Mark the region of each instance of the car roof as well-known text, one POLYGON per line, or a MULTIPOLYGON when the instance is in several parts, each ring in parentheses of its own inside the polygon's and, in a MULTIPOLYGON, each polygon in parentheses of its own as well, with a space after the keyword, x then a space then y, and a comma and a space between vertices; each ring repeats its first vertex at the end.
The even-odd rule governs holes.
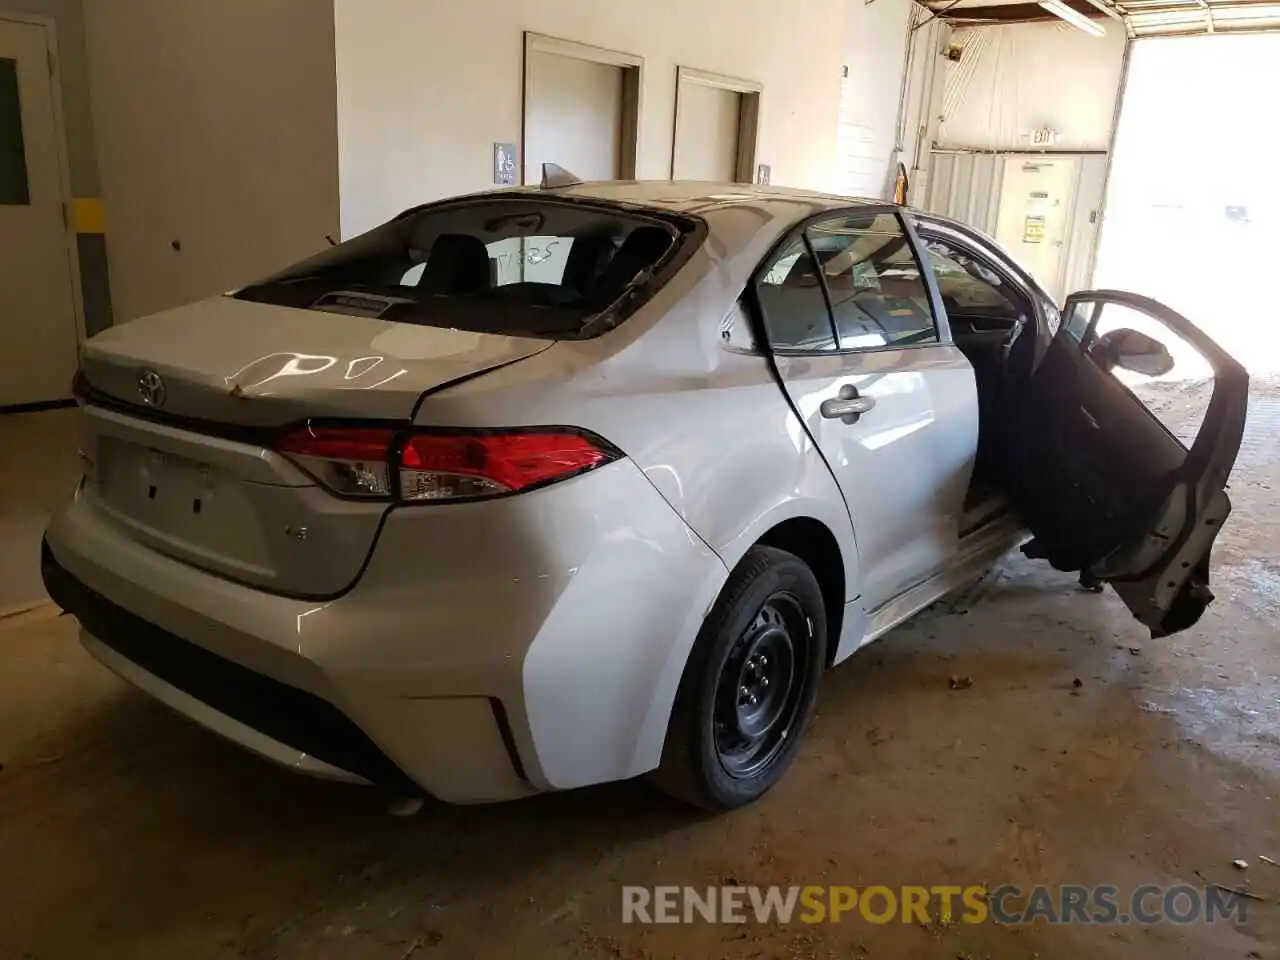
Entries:
POLYGON ((980 237, 989 243, 989 238, 985 237, 981 232, 971 225, 960 220, 950 217, 935 213, 916 210, 911 210, 912 216, 917 222, 917 226, 922 224, 939 226, 953 229, 966 234, 980 237))
POLYGON ((861 205, 884 205, 885 201, 862 198, 853 198, 815 191, 791 188, 738 183, 684 180, 631 180, 586 182, 559 187, 541 188, 537 187, 521 188, 521 191, 542 195, 561 195, 658 207, 675 212, 701 213, 720 207, 751 203, 789 207, 799 201, 810 207, 835 209, 861 205))
POLYGON ((595 183, 579 183, 566 187, 553 187, 538 192, 554 192, 583 197, 665 207, 669 209, 691 210, 724 205, 736 205, 746 201, 789 206, 798 200, 813 206, 842 207, 883 204, 883 200, 869 200, 859 197, 842 197, 834 194, 791 187, 767 187, 752 183, 717 183, 710 180, 601 180, 595 183))
POLYGON ((723 257, 753 265, 779 237, 799 222, 832 210, 865 209, 895 209, 894 205, 883 200, 855 198, 809 190, 738 183, 680 180, 589 181, 551 187, 529 186, 489 191, 486 195, 586 201, 698 217, 705 223, 723 257))

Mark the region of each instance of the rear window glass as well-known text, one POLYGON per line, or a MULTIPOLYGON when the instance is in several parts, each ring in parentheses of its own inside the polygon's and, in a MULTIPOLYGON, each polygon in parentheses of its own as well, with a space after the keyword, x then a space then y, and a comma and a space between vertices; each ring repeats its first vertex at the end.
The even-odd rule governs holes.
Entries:
POLYGON ((697 221, 655 212, 652 216, 609 205, 560 200, 497 198, 439 204, 411 211, 370 232, 343 243, 234 294, 241 299, 432 326, 550 338, 580 338, 595 335, 616 324, 660 288, 696 245, 697 221))

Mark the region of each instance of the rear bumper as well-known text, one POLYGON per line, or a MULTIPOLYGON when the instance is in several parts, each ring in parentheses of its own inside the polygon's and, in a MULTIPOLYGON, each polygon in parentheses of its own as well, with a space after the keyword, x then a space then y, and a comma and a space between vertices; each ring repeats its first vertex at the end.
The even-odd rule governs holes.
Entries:
POLYGON ((698 627, 728 573, 721 562, 681 521, 632 462, 622 461, 606 469, 519 497, 436 509, 391 511, 362 578, 339 599, 318 602, 281 597, 207 573, 136 542, 89 498, 80 496, 50 524, 44 554, 45 580, 53 600, 80 619, 88 650, 122 676, 187 716, 264 757, 309 774, 416 789, 454 803, 486 802, 635 776, 657 765, 676 688, 698 627))
POLYGON ((91 654, 125 679, 177 711, 266 758, 299 771, 326 778, 391 786, 416 792, 417 786, 344 714, 327 701, 227 660, 137 617, 95 592, 61 566, 45 541, 42 548, 42 575, 51 600, 80 621, 82 643, 91 654))

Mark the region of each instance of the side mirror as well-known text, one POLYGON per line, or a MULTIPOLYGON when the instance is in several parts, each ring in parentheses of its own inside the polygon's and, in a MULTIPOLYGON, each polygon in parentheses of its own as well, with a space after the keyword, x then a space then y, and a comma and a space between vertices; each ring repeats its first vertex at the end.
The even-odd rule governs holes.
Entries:
POLYGON ((1097 339, 1089 353, 1107 369, 1117 367, 1147 376, 1156 377, 1162 376, 1172 371, 1175 365, 1174 359, 1164 344, 1147 335, 1132 329, 1122 328, 1108 332, 1097 339))

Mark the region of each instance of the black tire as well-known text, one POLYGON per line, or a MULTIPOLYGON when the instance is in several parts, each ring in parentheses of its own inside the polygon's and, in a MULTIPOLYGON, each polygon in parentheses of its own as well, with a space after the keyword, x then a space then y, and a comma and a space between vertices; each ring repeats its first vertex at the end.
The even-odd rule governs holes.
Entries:
POLYGON ((813 713, 819 682, 826 665, 827 621, 822 593, 811 569, 796 556, 773 547, 754 546, 731 574, 695 642, 677 692, 660 765, 649 778, 661 791, 711 812, 734 809, 756 800, 779 780, 795 756, 804 731, 813 713), (784 653, 791 652, 789 667, 784 653))

